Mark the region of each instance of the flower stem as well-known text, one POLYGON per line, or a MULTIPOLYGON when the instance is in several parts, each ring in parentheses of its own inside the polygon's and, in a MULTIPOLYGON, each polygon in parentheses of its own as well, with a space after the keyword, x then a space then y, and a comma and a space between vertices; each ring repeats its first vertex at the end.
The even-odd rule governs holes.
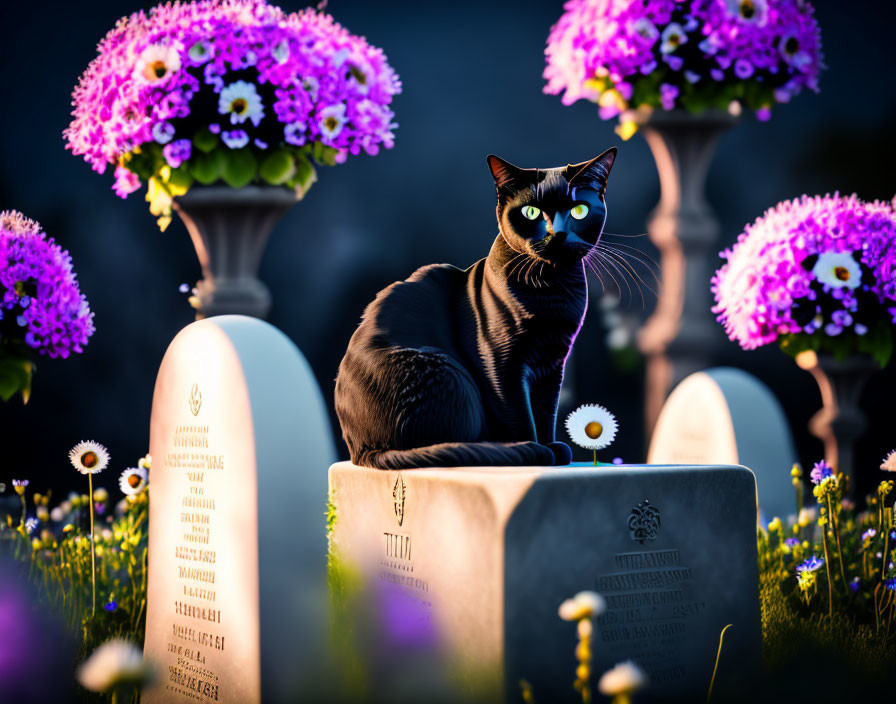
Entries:
POLYGON ((825 566, 827 577, 827 582, 829 597, 829 617, 832 618, 833 610, 832 589, 829 556, 827 542, 827 537, 826 526, 822 526, 822 534, 825 557, 825 566))
POLYGON ((593 453, 593 462, 594 466, 597 466, 597 457, 596 450, 594 450, 593 453))
POLYGON ((842 581, 843 581, 844 593, 848 594, 848 587, 842 555, 842 551, 839 527, 839 519, 833 513, 830 497, 829 495, 827 499, 829 515, 831 519, 830 525, 835 535, 838 553, 838 558, 842 581))
POLYGON ((92 474, 88 474, 89 488, 90 531, 91 553, 91 572, 92 594, 92 618, 95 618, 96 612, 96 585, 95 562, 94 520, 94 506, 92 480, 92 474))
POLYGON ((706 700, 707 704, 709 704, 710 701, 718 667, 722 649, 724 635, 727 629, 731 627, 734 624, 727 624, 722 630, 720 634, 720 638, 713 672, 706 700))

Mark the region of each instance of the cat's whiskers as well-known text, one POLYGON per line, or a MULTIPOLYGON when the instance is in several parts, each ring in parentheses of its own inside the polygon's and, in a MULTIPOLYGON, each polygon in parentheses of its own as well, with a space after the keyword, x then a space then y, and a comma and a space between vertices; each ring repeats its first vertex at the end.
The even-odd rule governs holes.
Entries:
MULTIPOLYGON (((657 295, 657 291, 642 277, 632 264, 633 261, 639 264, 649 271, 658 289, 659 281, 655 269, 644 259, 639 256, 640 252, 637 249, 632 252, 627 252, 617 249, 618 245, 610 245, 606 243, 598 242, 597 249, 604 252, 613 254, 616 259, 625 265, 635 279, 639 280, 652 294, 657 295)), ((649 260, 655 266, 657 265, 652 259, 649 260)), ((648 259, 647 255, 643 255, 648 259)))
MULTIPOLYGON (((615 270, 620 276, 620 278, 625 285, 628 293, 629 299, 633 297, 632 287, 629 283, 627 272, 619 266, 618 262, 611 254, 600 249, 598 249, 598 256, 603 257, 604 262, 615 270)), ((639 286, 638 288, 640 294, 641 293, 642 303, 643 305, 643 294, 639 286)), ((620 296, 622 292, 620 288, 620 296)))
POLYGON ((659 264, 651 257, 646 253, 639 249, 622 243, 610 242, 605 242, 599 239, 598 244, 608 247, 637 261, 653 273, 656 279, 655 271, 659 269, 659 264), (624 253, 622 250, 626 250, 624 253))
POLYGON ((605 262, 598 255, 594 259, 590 260, 589 264, 596 265, 602 267, 606 274, 608 274, 615 284, 618 291, 621 293, 621 287, 618 281, 611 270, 607 267, 605 262))

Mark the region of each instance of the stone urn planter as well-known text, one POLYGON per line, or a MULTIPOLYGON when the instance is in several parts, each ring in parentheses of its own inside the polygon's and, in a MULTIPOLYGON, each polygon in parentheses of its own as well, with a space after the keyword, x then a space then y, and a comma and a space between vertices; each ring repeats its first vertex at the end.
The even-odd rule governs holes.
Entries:
POLYGON ((809 430, 824 443, 825 462, 849 478, 849 494, 854 497, 856 493, 856 482, 854 458, 855 441, 867 430, 867 418, 859 403, 862 392, 871 376, 882 368, 869 355, 859 354, 840 360, 829 354, 810 353, 804 353, 797 358, 797 363, 813 375, 821 393, 823 407, 809 420, 809 430))
POLYGON ((237 189, 226 186, 195 186, 187 193, 174 199, 173 207, 187 228, 198 256, 203 276, 196 286, 198 302, 196 320, 218 315, 238 314, 265 319, 271 304, 270 292, 257 276, 261 258, 270 234, 277 223, 299 200, 296 190, 274 186, 249 186, 237 189))
POLYGON ((695 114, 679 110, 667 111, 655 110, 648 115, 635 113, 634 117, 654 157, 659 176, 661 192, 660 201, 648 219, 648 235, 660 251, 660 289, 655 311, 639 332, 638 347, 647 359, 645 414, 646 430, 651 432, 668 393, 675 384, 690 374, 712 365, 712 350, 724 342, 713 315, 710 281, 717 262, 719 223, 705 197, 706 178, 719 139, 724 132, 737 123, 738 118, 726 112, 716 110, 695 114))

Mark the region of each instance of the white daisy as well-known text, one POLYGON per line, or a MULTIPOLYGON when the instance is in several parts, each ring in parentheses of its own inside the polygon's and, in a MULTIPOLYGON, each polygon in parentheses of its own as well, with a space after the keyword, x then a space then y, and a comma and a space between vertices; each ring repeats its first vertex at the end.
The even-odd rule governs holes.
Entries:
POLYGON ((896 472, 896 450, 894 450, 889 453, 880 466, 880 469, 885 471, 896 472))
POLYGON ((618 429, 618 424, 614 416, 604 407, 594 404, 582 405, 567 416, 565 423, 567 431, 574 443, 585 449, 597 451, 604 448, 611 444, 614 439, 618 429))
POLYGON ((767 18, 767 0, 726 0, 729 15, 738 17, 741 22, 760 25, 764 25, 767 18))
POLYGON ((598 684, 599 691, 606 696, 613 697, 623 694, 630 694, 646 686, 648 680, 645 672, 633 661, 629 660, 620 664, 603 674, 598 684))
POLYGON ((848 252, 828 252, 820 254, 812 270, 818 281, 833 288, 847 288, 854 289, 860 286, 862 273, 859 265, 848 252))
POLYGON ((331 139, 335 138, 341 131, 346 122, 345 111, 346 107, 344 103, 329 106, 320 111, 319 116, 319 127, 324 137, 331 139))
POLYGON ((681 45, 687 43, 688 39, 683 27, 679 24, 674 22, 668 25, 663 31, 661 37, 662 42, 660 48, 661 54, 668 54, 673 52, 681 45))
POLYGON ((221 115, 230 115, 231 124, 240 124, 249 119, 256 127, 264 116, 263 104, 254 84, 240 80, 226 86, 220 91, 218 110, 221 115))
POLYGON ((180 70, 181 62, 177 51, 174 47, 156 44, 152 44, 139 55, 135 68, 135 75, 150 83, 156 83, 164 80, 180 70))
POLYGON ((603 613, 606 609, 606 604, 603 598, 598 594, 592 591, 584 591, 580 592, 570 599, 565 600, 560 606, 558 610, 558 614, 561 619, 568 621, 578 621, 584 619, 592 619, 603 613))
POLYGON ((143 491, 147 485, 148 475, 146 469, 140 467, 136 468, 129 468, 123 471, 119 479, 119 485, 122 492, 127 495, 135 495, 143 491))
POLYGON ((77 679, 82 686, 89 690, 97 692, 107 692, 120 684, 144 685, 152 678, 151 666, 144 660, 141 649, 130 642, 122 639, 112 639, 97 648, 91 655, 77 670, 77 679))
POLYGON ((69 453, 70 460, 75 468, 82 474, 96 474, 104 470, 108 465, 110 457, 106 448, 102 445, 93 441, 82 441, 75 446, 69 453))

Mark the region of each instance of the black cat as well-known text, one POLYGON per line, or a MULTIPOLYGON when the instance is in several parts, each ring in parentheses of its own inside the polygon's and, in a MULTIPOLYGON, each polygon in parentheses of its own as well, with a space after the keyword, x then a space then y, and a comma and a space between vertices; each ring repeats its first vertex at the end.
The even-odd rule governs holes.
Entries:
POLYGON ((446 264, 424 266, 405 281, 386 287, 369 305, 341 363, 336 383, 335 406, 354 464, 384 469, 472 465, 568 465, 572 453, 566 444, 554 441, 557 406, 565 363, 585 316, 588 293, 583 260, 600 238, 606 218, 605 188, 617 151, 613 147, 591 161, 550 169, 521 169, 493 155, 486 157, 497 187, 499 233, 488 256, 464 271, 446 264))

